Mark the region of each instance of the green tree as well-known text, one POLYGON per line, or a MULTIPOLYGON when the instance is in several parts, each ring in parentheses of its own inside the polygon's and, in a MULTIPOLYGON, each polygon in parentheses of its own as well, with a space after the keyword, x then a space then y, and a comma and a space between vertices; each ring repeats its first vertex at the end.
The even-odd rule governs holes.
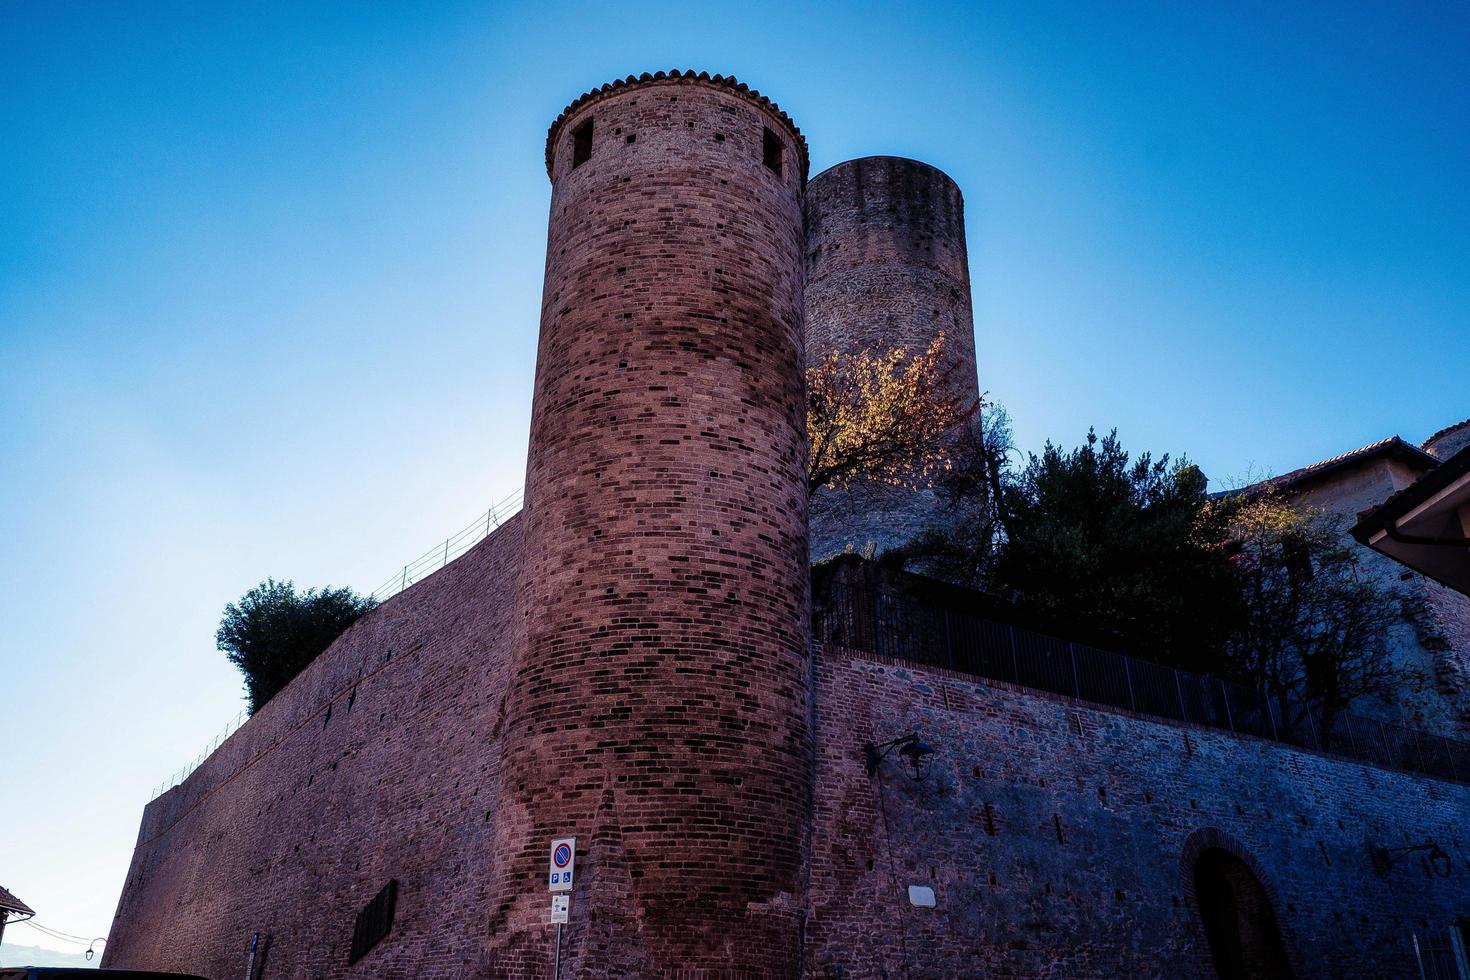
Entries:
POLYGON ((1237 613, 1230 543, 1229 508, 1210 501, 1205 475, 1186 459, 1153 458, 1147 452, 1132 460, 1113 431, 1101 439, 1090 429, 1085 444, 1067 453, 1049 443, 1005 489, 1006 537, 998 552, 992 576, 995 587, 1027 607, 1088 622, 1117 637, 1128 650, 1144 657, 1197 670, 1216 669, 1237 613))
POLYGON ((217 646, 243 674, 251 715, 270 700, 363 614, 377 605, 375 599, 356 595, 350 588, 296 591, 293 582, 268 579, 245 593, 239 601, 226 606, 216 637, 217 646))
POLYGON ((1229 508, 1208 498, 1204 474, 1187 460, 1153 459, 1148 453, 1131 460, 1113 431, 1102 438, 1090 429, 1085 444, 1068 452, 1050 443, 1019 470, 1005 466, 1008 430, 1003 428, 983 438, 949 484, 956 521, 919 537, 894 557, 908 567, 993 592, 1059 623, 1081 623, 1136 655, 1197 670, 1221 669, 1226 639, 1236 617, 1237 592, 1230 556, 1229 508))

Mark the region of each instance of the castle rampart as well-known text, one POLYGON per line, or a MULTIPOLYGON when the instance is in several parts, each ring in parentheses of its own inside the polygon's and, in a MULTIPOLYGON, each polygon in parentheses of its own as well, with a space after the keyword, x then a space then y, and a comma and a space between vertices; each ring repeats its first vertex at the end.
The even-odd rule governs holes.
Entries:
MULTIPOLYGON (((104 957, 105 965, 243 977, 252 935, 264 940, 254 979, 549 977, 554 954, 546 882, 550 839, 578 837, 577 881, 560 959, 563 977, 698 979, 926 977, 1212 977, 1209 935, 1235 928, 1233 954, 1311 977, 1415 977, 1416 953, 1446 956, 1470 906, 1470 785, 1370 765, 837 647, 812 649, 802 359, 804 312, 811 320, 807 351, 926 344, 943 329, 964 395, 976 391, 960 193, 944 174, 917 162, 875 157, 839 166, 806 184, 806 144, 775 103, 731 79, 678 72, 625 79, 578 98, 550 129, 546 157, 553 188, 524 512, 447 567, 365 615, 179 785, 148 805, 104 957), (896 755, 867 772, 865 747, 917 731, 933 749, 921 779, 909 779, 896 755), (355 921, 379 893, 398 896, 376 943, 352 956, 355 921)), ((895 544, 933 516, 934 494, 926 490, 896 508, 852 512, 862 538, 895 544)), ((893 618, 883 641, 896 650, 914 621, 893 618)))
POLYGON ((1470 786, 1396 772, 1244 736, 1092 707, 1072 699, 833 647, 816 657, 817 763, 806 973, 813 978, 927 977, 1214 978, 1195 880, 1202 848, 1226 849, 1251 866, 1268 896, 1295 975, 1310 978, 1418 978, 1415 945, 1447 951, 1450 932, 1470 904, 1470 839, 1464 829, 1470 786), (865 773, 862 746, 914 731, 935 748, 925 779, 913 781, 895 756, 872 779, 865 773), (1432 844, 1444 852, 1429 859, 1425 850, 1401 852, 1380 872, 1370 849, 1432 844), (910 884, 934 889, 936 907, 914 907, 906 897, 910 884))

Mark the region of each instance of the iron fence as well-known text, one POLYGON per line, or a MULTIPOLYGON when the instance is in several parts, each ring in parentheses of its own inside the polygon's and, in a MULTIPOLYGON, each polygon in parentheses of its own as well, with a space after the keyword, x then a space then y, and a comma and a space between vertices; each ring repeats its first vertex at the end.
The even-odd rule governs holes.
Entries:
POLYGON ((939 667, 1088 701, 1096 704, 1259 737, 1393 768, 1470 783, 1470 743, 1350 712, 1325 713, 1319 708, 1233 681, 1174 668, 996 620, 961 607, 895 591, 830 582, 818 593, 813 624, 818 640, 914 663, 939 667))

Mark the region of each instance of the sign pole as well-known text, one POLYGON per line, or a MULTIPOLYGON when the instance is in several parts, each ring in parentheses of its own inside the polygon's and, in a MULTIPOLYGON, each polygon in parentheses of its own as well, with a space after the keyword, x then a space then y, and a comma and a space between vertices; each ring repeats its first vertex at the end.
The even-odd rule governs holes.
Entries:
POLYGON ((551 893, 551 921, 556 925, 553 980, 559 980, 563 924, 569 921, 570 898, 573 887, 576 844, 576 837, 555 838, 551 843, 549 871, 549 889, 551 893))

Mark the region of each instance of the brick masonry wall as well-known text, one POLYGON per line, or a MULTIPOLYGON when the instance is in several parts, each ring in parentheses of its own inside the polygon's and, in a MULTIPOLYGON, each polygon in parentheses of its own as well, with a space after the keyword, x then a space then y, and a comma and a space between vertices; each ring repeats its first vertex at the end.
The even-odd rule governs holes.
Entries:
POLYGON ((262 978, 459 978, 472 975, 479 962, 490 901, 491 843, 500 773, 501 708, 509 657, 508 632, 520 562, 521 518, 517 516, 464 556, 363 617, 180 784, 148 805, 103 958, 103 966, 182 971, 217 978, 243 976, 252 932, 269 936, 262 978), (399 880, 396 920, 390 936, 353 967, 346 965, 356 914, 389 879, 399 880))
MULTIPOLYGON (((812 364, 834 349, 847 353, 903 347, 912 352, 922 351, 943 332, 953 393, 967 403, 975 403, 979 394, 965 235, 963 198, 957 185, 940 170, 916 161, 893 157, 868 157, 836 165, 811 180, 806 199, 807 286, 805 295, 807 361, 812 364)), ((904 491, 858 484, 844 490, 822 491, 812 505, 812 558, 817 561, 850 546, 861 553, 871 540, 880 551, 903 542, 940 520, 939 503, 931 485, 904 491)))
POLYGON ((801 374, 803 148, 794 129, 766 103, 736 89, 692 79, 669 79, 624 86, 579 103, 552 131, 553 196, 527 478, 526 568, 519 600, 517 654, 508 711, 505 785, 495 846, 500 897, 492 917, 490 973, 510 977, 545 977, 551 950, 545 883, 548 841, 572 833, 585 849, 562 962, 568 976, 790 977, 795 965, 810 765, 806 683, 808 620, 804 408, 801 374), (591 158, 574 165, 575 133, 592 120, 591 158), (767 131, 781 143, 781 173, 764 165, 767 131))
POLYGON ((1096 977, 1213 978, 1193 894, 1192 859, 1206 846, 1224 846, 1247 858, 1266 887, 1300 977, 1418 977, 1411 936, 1444 935, 1470 908, 1470 787, 1389 771, 1253 739, 1115 712, 940 670, 899 666, 834 648, 815 659, 817 769, 806 949, 807 975, 816 978, 1096 977), (937 749, 925 781, 910 780, 896 755, 884 762, 876 780, 865 775, 863 746, 916 730, 937 749), (1382 876, 1371 866, 1369 845, 1401 846, 1437 841, 1452 857, 1449 877, 1430 875, 1413 855, 1382 876), (912 908, 905 892, 910 883, 934 888, 937 908, 912 908))

